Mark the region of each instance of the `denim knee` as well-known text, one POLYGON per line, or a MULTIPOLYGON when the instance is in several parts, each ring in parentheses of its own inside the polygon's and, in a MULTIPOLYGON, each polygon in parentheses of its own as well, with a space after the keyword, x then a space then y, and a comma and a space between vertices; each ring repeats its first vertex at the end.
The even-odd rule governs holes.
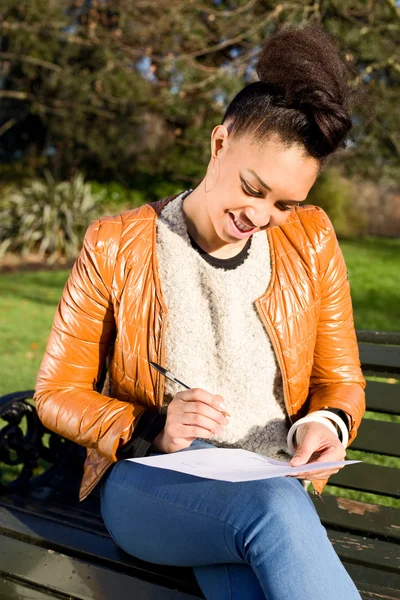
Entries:
POLYGON ((299 540, 301 544, 305 536, 309 537, 310 530, 317 534, 326 534, 312 501, 300 482, 296 479, 280 477, 256 482, 254 486, 244 488, 240 501, 241 509, 237 511, 232 524, 236 530, 233 534, 235 540, 234 544, 239 555, 248 560, 246 554, 252 541, 261 537, 266 544, 274 543, 278 538, 286 540, 289 545, 296 546, 299 540))

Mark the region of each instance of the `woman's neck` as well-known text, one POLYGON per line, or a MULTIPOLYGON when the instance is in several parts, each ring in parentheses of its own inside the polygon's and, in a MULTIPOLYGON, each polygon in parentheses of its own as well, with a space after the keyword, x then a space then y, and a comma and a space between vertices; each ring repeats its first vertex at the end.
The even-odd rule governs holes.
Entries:
POLYGON ((218 258, 230 258, 238 254, 244 247, 247 240, 243 241, 241 240, 236 243, 229 243, 219 238, 216 233, 207 211, 206 200, 204 188, 204 180, 183 200, 183 212, 188 232, 198 245, 207 253, 218 258))

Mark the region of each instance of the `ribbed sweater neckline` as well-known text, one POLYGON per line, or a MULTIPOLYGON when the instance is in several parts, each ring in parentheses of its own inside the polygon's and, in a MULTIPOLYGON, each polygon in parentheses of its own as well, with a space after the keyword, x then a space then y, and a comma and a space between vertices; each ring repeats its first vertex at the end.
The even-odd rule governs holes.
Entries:
POLYGON ((205 250, 200 247, 188 232, 189 239, 192 246, 200 255, 206 262, 213 266, 217 268, 222 268, 226 270, 230 270, 234 269, 243 264, 247 257, 250 249, 252 237, 249 238, 243 248, 239 253, 232 257, 228 258, 221 258, 210 255, 205 250))

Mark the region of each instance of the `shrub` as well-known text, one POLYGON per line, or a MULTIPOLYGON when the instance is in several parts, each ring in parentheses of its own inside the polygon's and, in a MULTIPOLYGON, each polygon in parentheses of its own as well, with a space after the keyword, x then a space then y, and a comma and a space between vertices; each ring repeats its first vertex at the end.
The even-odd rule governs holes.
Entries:
POLYGON ((356 192, 354 185, 351 181, 343 176, 338 167, 331 167, 323 171, 312 188, 308 196, 307 202, 319 206, 325 210, 332 222, 338 237, 346 238, 355 237, 363 232, 365 225, 364 218, 359 211, 357 211, 353 202, 356 192))
POLYGON ((139 206, 183 191, 189 188, 166 180, 159 181, 155 180, 151 183, 143 183, 143 188, 139 189, 132 189, 124 186, 117 182, 109 182, 105 183, 91 182, 92 192, 96 196, 100 203, 102 214, 114 214, 119 213, 125 210, 133 209, 139 206))
POLYGON ((166 181, 163 181, 155 185, 154 190, 157 199, 162 199, 171 195, 177 194, 182 192, 192 187, 192 186, 188 184, 184 185, 166 181))
POLYGON ((10 195, 13 189, 12 185, 2 185, 0 189, 0 259, 7 251, 15 234, 15 225, 11 209, 10 195))
POLYGON ((96 198, 99 203, 102 213, 114 214, 126 210, 135 208, 149 201, 147 197, 146 199, 144 192, 128 188, 117 182, 100 183, 96 182, 91 182, 92 193, 96 198))
POLYGON ((90 222, 99 214, 99 200, 92 194, 90 185, 84 182, 83 176, 78 174, 71 181, 55 182, 48 172, 46 178, 42 180, 34 180, 19 188, 13 188, 3 197, 2 206, 0 210, 0 249, 3 253, 7 250, 18 253, 24 256, 32 252, 37 253, 42 260, 53 262, 58 259, 75 257, 79 251, 85 231, 90 222))

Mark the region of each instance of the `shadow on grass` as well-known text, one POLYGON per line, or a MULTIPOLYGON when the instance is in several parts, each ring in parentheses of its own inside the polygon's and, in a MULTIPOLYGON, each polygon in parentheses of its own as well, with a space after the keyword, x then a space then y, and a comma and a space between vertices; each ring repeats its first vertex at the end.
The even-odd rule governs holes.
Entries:
POLYGON ((398 331, 400 326, 399 310, 400 296, 400 292, 395 289, 385 289, 385 295, 379 296, 375 290, 359 290, 353 285, 351 294, 356 323, 356 327, 360 329, 379 329, 391 331, 398 331), (363 326, 358 325, 358 314, 363 315, 363 326), (371 324, 375 321, 375 325, 371 324))
POLYGON ((351 240, 347 239, 339 240, 340 245, 346 248, 352 248, 363 251, 363 252, 376 255, 381 260, 387 260, 397 262, 399 261, 400 245, 400 239, 392 238, 380 238, 368 237, 366 238, 360 238, 351 240))
POLYGON ((63 270, 61 271, 47 271, 31 273, 0 275, 0 298, 16 298, 29 301, 38 304, 42 304, 52 306, 56 306, 61 297, 63 288, 67 280, 70 270, 63 270))

